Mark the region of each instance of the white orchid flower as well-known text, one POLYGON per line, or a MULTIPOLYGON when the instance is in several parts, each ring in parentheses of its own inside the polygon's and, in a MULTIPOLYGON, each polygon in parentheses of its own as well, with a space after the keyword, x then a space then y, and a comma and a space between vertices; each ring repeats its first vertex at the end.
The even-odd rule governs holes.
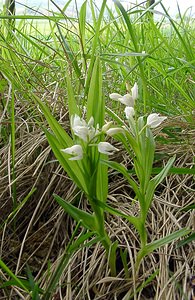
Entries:
POLYGON ((124 131, 124 129, 119 127, 115 127, 108 129, 106 132, 106 133, 108 136, 112 136, 119 133, 123 133, 124 131))
POLYGON ((128 93, 123 96, 117 93, 113 93, 109 95, 110 99, 114 100, 119 101, 123 104, 130 107, 134 107, 135 101, 138 97, 138 86, 136 82, 131 90, 132 94, 128 93))
POLYGON ((155 113, 150 114, 147 118, 147 126, 151 128, 155 128, 159 126, 166 118, 167 120, 167 117, 160 117, 159 114, 155 113))
POLYGON ((101 153, 105 154, 110 155, 114 154, 114 151, 120 151, 109 143, 107 142, 100 142, 98 145, 98 151, 101 153))
POLYGON ((91 117, 88 123, 77 115, 75 115, 71 117, 71 126, 73 131, 75 135, 79 137, 86 142, 87 142, 93 138, 98 133, 98 129, 96 129, 93 127, 94 123, 94 119, 95 118, 91 117))
POLYGON ((135 111, 133 107, 131 107, 127 106, 125 109, 126 118, 129 119, 135 115, 135 111))
POLYGON ((81 146, 82 145, 72 145, 74 146, 65 149, 61 149, 61 151, 67 154, 69 154, 73 156, 74 157, 69 158, 69 160, 81 160, 83 157, 83 150, 81 146))

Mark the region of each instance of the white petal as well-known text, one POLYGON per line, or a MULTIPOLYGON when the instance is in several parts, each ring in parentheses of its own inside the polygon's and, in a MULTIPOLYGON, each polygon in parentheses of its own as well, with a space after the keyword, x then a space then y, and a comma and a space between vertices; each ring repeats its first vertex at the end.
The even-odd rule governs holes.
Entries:
POLYGON ((83 158, 83 150, 81 146, 82 145, 72 145, 74 146, 65 149, 61 149, 61 151, 67 154, 69 154, 73 156, 75 157, 69 158, 69 160, 79 160, 83 158))
POLYGON ((73 128, 74 134, 79 137, 86 142, 87 142, 88 132, 88 128, 85 126, 77 126, 73 128))
POLYGON ((129 106, 133 107, 134 105, 135 100, 133 98, 130 94, 127 94, 123 96, 118 99, 121 103, 127 106, 129 106))
POLYGON ((99 152, 104 154, 111 155, 115 152, 113 151, 120 151, 109 143, 107 142, 100 142, 98 145, 98 150, 99 152))
POLYGON ((79 126, 86 126, 87 125, 86 122, 77 115, 76 114, 73 116, 71 116, 71 126, 74 131, 74 127, 79 126))
POLYGON ((132 93, 132 97, 135 101, 138 97, 138 86, 136 82, 135 83, 132 89, 131 90, 132 93))
POLYGON ((150 114, 147 118, 147 125, 152 128, 156 128, 157 127, 166 119, 168 118, 166 117, 160 117, 159 114, 155 113, 150 114))
POLYGON ((117 128, 111 128, 107 130, 106 134, 110 136, 112 136, 118 133, 120 133, 124 132, 124 129, 123 128, 119 128, 115 127, 117 128))
POLYGON ((135 115, 135 111, 133 107, 131 107, 127 106, 125 109, 126 118, 128 119, 134 116, 135 115))
POLYGON ((119 94, 117 93, 113 93, 109 95, 110 99, 115 100, 117 100, 121 97, 123 97, 119 94))

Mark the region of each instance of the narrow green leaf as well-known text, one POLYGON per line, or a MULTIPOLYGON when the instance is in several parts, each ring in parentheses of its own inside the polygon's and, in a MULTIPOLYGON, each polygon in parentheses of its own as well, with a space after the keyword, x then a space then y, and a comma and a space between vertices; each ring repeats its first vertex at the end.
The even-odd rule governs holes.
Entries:
POLYGON ((162 182, 162 181, 167 175, 169 171, 175 160, 176 156, 173 156, 173 157, 169 159, 166 165, 158 175, 157 175, 152 179, 151 180, 151 181, 156 189, 156 187, 157 187, 160 182, 162 182))
MULTIPOLYGON (((106 5, 107 0, 103 0, 102 3, 100 10, 99 16, 97 22, 96 22, 95 18, 95 14, 93 14, 94 16, 94 31, 95 33, 92 46, 91 53, 91 59, 87 75, 86 83, 85 88, 85 95, 87 95, 88 94, 89 86, 91 79, 93 69, 95 60, 95 52, 97 51, 98 39, 99 41, 100 28, 104 13, 104 12, 106 5)), ((93 5, 91 0, 91 6, 93 12, 93 5)))
POLYGON ((45 117, 51 129, 61 144, 62 145, 64 145, 64 148, 69 147, 73 145, 73 142, 71 138, 66 132, 56 119, 53 116, 46 104, 44 104, 42 100, 34 94, 31 94, 31 95, 34 99, 34 100, 38 105, 45 117))
POLYGON ((66 248, 61 260, 60 260, 59 264, 56 269, 52 275, 48 285, 45 290, 46 291, 42 298, 42 300, 50 300, 51 298, 52 293, 55 289, 65 269, 68 264, 73 253, 79 249, 82 249, 83 247, 87 247, 99 241, 99 238, 95 238, 91 240, 87 243, 83 243, 95 233, 92 232, 82 233, 79 237, 76 238, 76 233, 77 235, 80 224, 78 224, 71 238, 70 242, 66 248), (76 240, 74 242, 74 237, 76 240))
POLYGON ((142 258, 152 252, 158 248, 170 243, 177 239, 178 239, 184 236, 185 235, 189 234, 192 231, 189 229, 184 228, 182 229, 177 231, 165 237, 158 240, 156 240, 148 244, 139 251, 138 256, 142 258))
POLYGON ((142 196, 140 192, 136 182, 130 177, 127 169, 122 165, 116 162, 112 161, 101 160, 103 161, 101 162, 105 164, 109 167, 113 169, 118 171, 119 173, 124 174, 122 175, 126 178, 130 185, 132 187, 138 198, 138 199, 142 199, 142 196))
POLYGON ((195 241, 195 233, 193 233, 185 239, 181 241, 178 243, 176 248, 178 248, 190 243, 193 241, 195 241))
POLYGON ((87 106, 87 120, 89 120, 92 116, 94 117, 95 125, 99 124, 101 128, 102 127, 104 123, 105 107, 105 103, 104 98, 102 94, 102 76, 101 65, 99 59, 100 58, 97 58, 94 65, 91 79, 88 93, 87 106))
POLYGON ((92 231, 96 231, 95 224, 95 218, 90 214, 84 211, 79 209, 66 201, 59 196, 54 194, 54 197, 55 199, 62 208, 73 218, 78 222, 81 221, 82 225, 86 228, 91 230, 92 231))
POLYGON ((123 217, 124 218, 134 225, 136 229, 140 232, 140 224, 141 222, 139 217, 130 216, 122 213, 118 210, 114 208, 113 208, 105 203, 102 202, 96 199, 93 201, 95 201, 97 205, 106 211, 114 215, 123 217))
POLYGON ((57 27, 63 44, 64 48, 65 51, 67 56, 73 67, 78 79, 79 79, 81 84, 83 85, 81 86, 84 86, 84 82, 81 71, 78 65, 77 60, 68 43, 64 36, 64 35, 61 30, 59 25, 57 23, 57 27))
POLYGON ((195 209, 195 204, 190 204, 192 205, 185 206, 185 207, 180 209, 180 211, 187 211, 195 209))
MULTIPOLYGON (((150 275, 136 290, 136 293, 139 293, 141 291, 151 283, 159 273, 159 269, 157 270, 150 275)), ((136 296, 133 294, 131 294, 128 299, 129 300, 134 298, 136 296)))
POLYGON ((69 114, 70 118, 71 116, 76 114, 79 115, 79 111, 78 107, 74 94, 73 88, 71 82, 70 74, 67 74, 66 79, 67 86, 68 100, 68 104, 69 114))
POLYGON ((30 293, 25 283, 26 282, 21 281, 6 265, 0 258, 0 268, 4 270, 8 275, 9 276, 13 279, 13 285, 19 286, 21 288, 28 293, 30 293))
POLYGON ((110 249, 109 258, 109 265, 111 269, 111 272, 112 276, 116 276, 116 253, 118 246, 118 241, 116 241, 111 245, 110 249))

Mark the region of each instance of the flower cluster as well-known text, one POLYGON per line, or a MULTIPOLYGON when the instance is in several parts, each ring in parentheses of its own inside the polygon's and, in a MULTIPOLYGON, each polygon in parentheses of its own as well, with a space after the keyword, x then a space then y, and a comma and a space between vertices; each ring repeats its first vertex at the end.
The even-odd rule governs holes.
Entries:
MULTIPOLYGON (((118 133, 124 133, 124 128, 120 127, 112 127, 112 122, 107 123, 100 129, 98 124, 94 128, 94 120, 93 115, 87 123, 84 119, 79 117, 78 115, 73 115, 75 116, 71 116, 71 127, 74 135, 80 139, 79 143, 72 146, 61 151, 72 156, 68 160, 80 160, 84 157, 84 153, 83 146, 85 149, 85 145, 90 146, 97 146, 99 152, 105 154, 110 155, 119 150, 107 142, 101 142, 97 143, 97 139, 100 135, 104 134, 112 136, 118 133)), ((135 124, 134 115, 135 117, 135 111, 134 109, 135 101, 138 97, 138 86, 136 82, 131 90, 131 94, 129 93, 123 96, 117 93, 110 94, 110 98, 113 100, 117 100, 126 106, 124 111, 127 119, 131 124, 135 124)), ((151 113, 153 114, 148 115, 147 120, 145 125, 140 132, 142 132, 145 127, 153 128, 157 127, 167 118, 156 113, 151 113)))
POLYGON ((134 107, 135 101, 138 97, 138 86, 136 82, 131 90, 132 94, 128 93, 123 96, 117 93, 113 93, 109 95, 110 99, 118 101, 125 105, 129 107, 134 107))
MULTIPOLYGON (((96 146, 96 144, 91 144, 92 141, 95 141, 98 136, 98 135, 103 134, 112 135, 122 130, 120 129, 122 128, 111 128, 112 122, 109 122, 104 125, 100 131, 99 126, 98 124, 95 128, 94 125, 94 119, 95 118, 91 117, 88 123, 77 115, 75 115, 71 117, 71 127, 74 134, 76 136, 80 138, 82 144, 82 141, 89 146, 96 146)), ((82 145, 77 144, 65 149, 60 150, 67 154, 73 156, 68 159, 70 160, 80 160, 83 158, 84 152, 82 145)), ((110 144, 111 143, 105 142, 100 142, 97 144, 98 150, 99 152, 103 154, 112 155, 114 152, 119 150, 110 144)))
MULTIPOLYGON (((135 114, 134 105, 135 105, 135 101, 138 97, 138 86, 136 82, 131 90, 132 94, 126 94, 123 96, 117 93, 113 93, 109 95, 112 100, 116 100, 120 102, 126 106, 124 111, 127 119, 129 120, 133 118, 135 114)), ((147 127, 154 128, 158 127, 167 117, 162 116, 164 117, 159 116, 159 114, 155 113, 151 113, 147 118, 147 123, 146 121, 147 127)))

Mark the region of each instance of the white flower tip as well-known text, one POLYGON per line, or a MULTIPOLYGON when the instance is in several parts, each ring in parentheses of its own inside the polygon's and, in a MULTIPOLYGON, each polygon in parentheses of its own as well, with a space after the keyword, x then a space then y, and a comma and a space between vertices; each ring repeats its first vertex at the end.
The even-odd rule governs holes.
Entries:
POLYGON ((167 117, 163 116, 159 116, 159 114, 157 113, 154 113, 150 114, 147 118, 147 125, 152 128, 155 128, 159 126, 163 121, 167 119, 167 117))
POLYGON ((83 150, 81 146, 82 145, 72 145, 74 146, 65 149, 61 149, 61 151, 65 153, 74 156, 68 159, 70 160, 81 160, 83 157, 83 150))
POLYGON ((115 127, 116 128, 111 128, 107 130, 106 134, 110 136, 112 136, 119 133, 123 133, 124 131, 124 129, 123 128, 115 127))
POLYGON ((122 97, 120 94, 116 93, 112 93, 109 95, 110 99, 118 101, 119 98, 122 97))
POLYGON ((120 151, 109 143, 107 142, 100 142, 98 145, 98 151, 103 154, 110 155, 114 154, 114 151, 120 151))
POLYGON ((132 94, 132 99, 133 97, 134 101, 138 98, 138 86, 136 82, 135 83, 131 90, 132 94))

